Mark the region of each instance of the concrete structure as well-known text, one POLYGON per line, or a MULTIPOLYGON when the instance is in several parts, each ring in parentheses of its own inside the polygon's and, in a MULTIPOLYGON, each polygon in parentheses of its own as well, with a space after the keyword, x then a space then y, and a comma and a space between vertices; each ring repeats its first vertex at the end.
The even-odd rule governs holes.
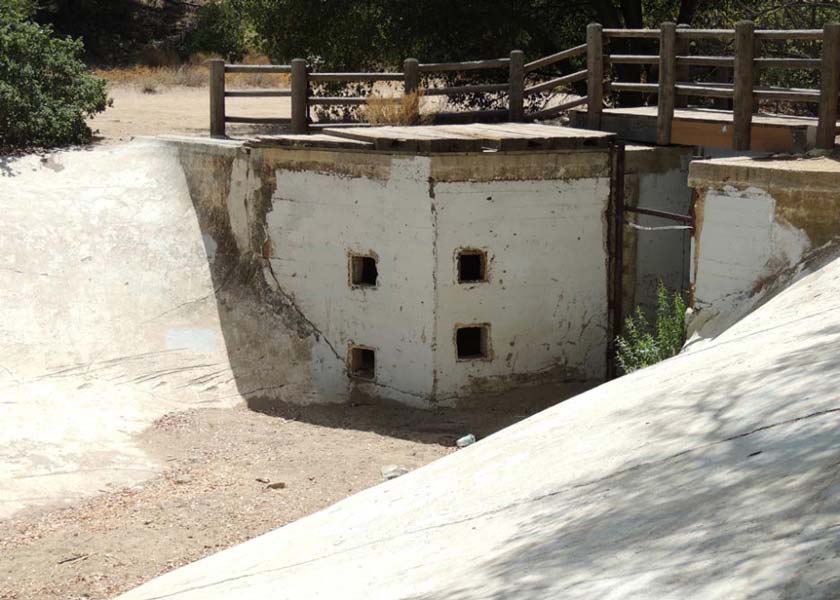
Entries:
POLYGON ((782 287, 795 276, 803 259, 818 257, 827 245, 840 235, 840 162, 831 158, 780 158, 757 160, 737 158, 696 161, 691 164, 689 183, 696 195, 695 211, 697 223, 692 252, 693 305, 698 314, 693 325, 695 329, 716 315, 730 315, 726 320, 718 319, 719 327, 735 321, 753 306, 765 288, 782 287))
POLYGON ((609 330, 608 221, 611 134, 539 126, 509 125, 500 130, 487 126, 416 128, 375 128, 331 136, 277 136, 239 147, 176 140, 203 231, 230 259, 229 269, 241 270, 244 263, 260 271, 267 304, 277 306, 312 335, 307 348, 313 392, 320 400, 341 401, 360 393, 424 407, 454 403, 478 394, 502 392, 522 383, 603 379, 609 330))
MULTIPOLYGON (((266 140, 259 144, 214 140, 139 140, 130 144, 5 160, 0 187, 0 301, 4 311, 0 329, 0 517, 28 508, 74 501, 99 489, 129 485, 158 473, 163 466, 135 447, 133 437, 165 413, 193 406, 230 406, 244 401, 255 408, 278 401, 301 403, 340 401, 360 392, 418 405, 482 398, 514 386, 603 377, 608 331, 607 201, 609 193, 608 136, 562 129, 545 127, 528 136, 503 130, 452 137, 463 151, 376 150, 374 143, 327 136, 266 140), (465 338, 481 356, 458 360, 456 325, 487 326, 487 337, 465 338), (376 284, 366 284, 366 259, 376 260, 376 284), (353 349, 376 351, 372 373, 363 351, 354 360, 353 349)), ((678 151, 635 148, 628 152, 627 201, 649 204, 679 197, 680 159, 678 151)), ((625 281, 634 295, 650 294, 660 263, 679 267, 682 252, 657 251, 655 268, 636 262, 643 276, 636 285, 632 263, 625 281)), ((632 260, 638 240, 628 238, 628 260, 632 260)))
POLYGON ((125 600, 305 599, 310 598, 374 599, 701 598, 708 600, 738 598, 829 599, 840 589, 840 557, 837 532, 840 521, 840 439, 837 435, 840 326, 840 259, 835 258, 791 286, 704 347, 602 385, 419 470, 366 491, 283 528, 160 577, 121 597, 125 600))

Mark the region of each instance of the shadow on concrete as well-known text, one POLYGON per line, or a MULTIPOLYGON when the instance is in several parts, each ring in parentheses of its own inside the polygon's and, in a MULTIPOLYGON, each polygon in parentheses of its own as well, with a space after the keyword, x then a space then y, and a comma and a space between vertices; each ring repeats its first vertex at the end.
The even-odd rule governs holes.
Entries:
MULTIPOLYGON (((684 422, 686 411, 696 411, 698 421, 712 420, 714 424, 696 445, 651 462, 623 465, 607 476, 530 499, 516 530, 500 550, 487 550, 494 557, 479 565, 470 586, 446 590, 449 600, 566 597, 721 597, 758 598, 837 598, 840 587, 840 537, 836 534, 840 516, 840 438, 837 434, 840 405, 837 389, 840 355, 824 349, 840 345, 840 327, 834 325, 814 332, 809 346, 783 355, 765 368, 719 377, 716 390, 698 394, 691 407, 668 403, 669 383, 662 386, 663 401, 650 408, 660 424, 684 422), (833 399, 818 410, 803 409, 793 418, 789 408, 814 398, 833 399), (743 418, 745 402, 753 403, 760 418, 743 418), (727 401, 720 403, 720 390, 726 390, 727 401)), ((656 436, 677 439, 684 433, 676 429, 656 436)), ((439 594, 415 596, 413 600, 431 600, 439 594)))

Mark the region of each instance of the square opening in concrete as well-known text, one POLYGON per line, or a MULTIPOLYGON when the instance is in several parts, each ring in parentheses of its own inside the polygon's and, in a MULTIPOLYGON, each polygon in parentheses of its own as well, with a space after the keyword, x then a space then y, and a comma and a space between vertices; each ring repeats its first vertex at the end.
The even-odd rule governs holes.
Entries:
POLYGON ((376 287, 378 279, 378 270, 376 257, 369 255, 350 255, 351 284, 354 286, 367 287, 376 287))
POLYGON ((361 379, 372 380, 375 378, 375 349, 361 346, 353 346, 350 348, 349 363, 349 372, 352 377, 361 379))
POLYGON ((487 281, 487 256, 485 251, 474 249, 463 249, 458 251, 457 261, 458 263, 458 283, 474 283, 487 281))
POLYGON ((487 359, 489 356, 489 325, 474 325, 459 327, 456 330, 456 342, 457 356, 459 360, 487 359))

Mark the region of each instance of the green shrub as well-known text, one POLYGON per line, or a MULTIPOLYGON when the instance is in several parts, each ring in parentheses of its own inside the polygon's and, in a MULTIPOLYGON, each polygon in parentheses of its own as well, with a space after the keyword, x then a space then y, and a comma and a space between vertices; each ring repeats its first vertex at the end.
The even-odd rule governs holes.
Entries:
POLYGON ((618 364, 625 374, 654 364, 679 353, 685 341, 685 304, 680 294, 675 292, 671 298, 661 281, 657 291, 656 327, 652 330, 641 309, 637 307, 634 315, 626 318, 624 335, 616 338, 618 364))
POLYGON ((106 83, 91 74, 80 59, 83 49, 81 40, 54 38, 50 26, 42 26, 26 20, 23 9, 0 7, 0 148, 49 147, 90 142, 92 134, 84 119, 106 109, 107 104, 106 83))

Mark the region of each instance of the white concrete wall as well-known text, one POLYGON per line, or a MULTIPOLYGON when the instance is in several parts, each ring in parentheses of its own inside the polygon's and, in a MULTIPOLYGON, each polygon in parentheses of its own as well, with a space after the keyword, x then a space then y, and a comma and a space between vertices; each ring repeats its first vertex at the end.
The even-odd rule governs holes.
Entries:
MULTIPOLYGON (((271 252, 265 274, 268 285, 288 297, 319 335, 312 347, 313 401, 346 400, 355 390, 413 405, 453 404, 460 398, 509 389, 528 381, 598 379, 604 377, 607 336, 607 263, 605 213, 609 195, 609 178, 593 178, 590 173, 600 170, 577 157, 542 156, 550 163, 549 178, 486 181, 507 162, 494 167, 480 156, 470 156, 475 164, 457 177, 474 176, 482 181, 438 181, 429 157, 339 152, 314 155, 278 152, 259 158, 277 181, 263 226, 250 198, 259 196, 259 175, 235 161, 227 203, 228 217, 241 253, 247 251, 251 232, 265 230, 271 252), (486 360, 458 361, 454 337, 456 324, 490 323, 492 355, 486 360), (466 247, 485 248, 490 259, 488 283, 461 285, 456 282, 456 249, 466 247), (376 289, 352 287, 348 279, 348 253, 376 254, 379 277, 376 289), (376 349, 376 376, 373 382, 347 377, 347 352, 352 344, 376 349)), ((510 158, 520 165, 521 155, 510 158)))
POLYGON ((278 283, 322 335, 314 351, 314 378, 320 393, 328 398, 345 399, 355 385, 370 393, 411 404, 424 405, 433 392, 434 234, 428 189, 428 158, 393 158, 388 180, 303 170, 276 170, 277 187, 267 219, 268 234, 273 246, 271 266, 278 283), (376 384, 348 378, 344 370, 347 348, 352 343, 376 348, 376 384), (348 252, 378 254, 378 285, 375 289, 351 288, 348 278, 348 252))
POLYGON ((704 335, 712 335, 743 315, 794 277, 811 258, 818 260, 820 252, 828 245, 837 243, 837 233, 840 229, 840 167, 835 159, 828 157, 799 158, 780 157, 758 160, 751 158, 723 158, 693 162, 690 168, 689 185, 697 191, 696 209, 697 227, 693 243, 692 277, 695 307, 699 311, 692 328, 704 328, 704 335))
POLYGON ((807 235, 802 231, 776 218, 776 201, 768 191, 753 187, 741 189, 726 185, 706 190, 702 202, 702 223, 691 252, 696 255, 692 277, 694 284, 694 304, 697 309, 712 308, 718 313, 729 311, 757 291, 764 280, 773 276, 783 269, 797 264, 810 245, 807 235))
POLYGON ((607 321, 607 283, 604 215, 609 197, 608 178, 567 180, 436 183, 434 200, 437 226, 436 266, 438 292, 436 326, 437 399, 445 403, 455 397, 509 386, 516 375, 546 372, 595 379, 604 377, 607 321), (457 361, 454 333, 455 324, 490 323, 492 355, 489 360, 457 361), (455 255, 462 246, 486 249, 489 261, 489 282, 458 285, 455 255))

